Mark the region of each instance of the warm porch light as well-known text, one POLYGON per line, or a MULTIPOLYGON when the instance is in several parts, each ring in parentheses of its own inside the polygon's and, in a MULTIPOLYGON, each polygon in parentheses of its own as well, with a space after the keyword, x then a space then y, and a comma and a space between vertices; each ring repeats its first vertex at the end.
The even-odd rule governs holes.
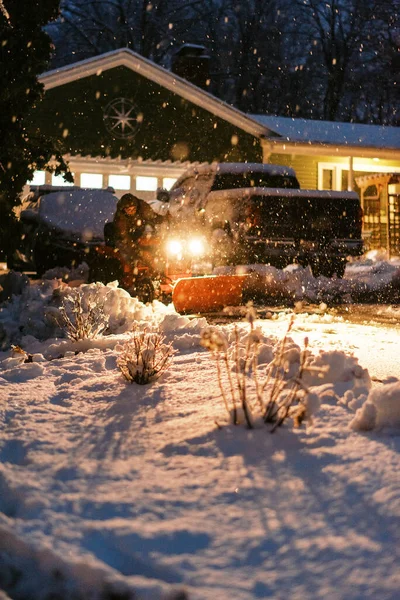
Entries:
POLYGON ((157 177, 140 176, 136 176, 136 190, 141 191, 156 191, 158 186, 158 181, 157 177))
POLYGON ((80 180, 80 186, 83 188, 102 188, 103 186, 103 175, 101 174, 89 173, 81 173, 80 180))
POLYGON ((170 190, 173 185, 177 180, 176 178, 164 177, 163 180, 163 185, 162 187, 167 190, 170 190))
POLYGON ((108 181, 108 185, 116 190, 130 190, 131 186, 131 179, 129 175, 109 175, 108 181))

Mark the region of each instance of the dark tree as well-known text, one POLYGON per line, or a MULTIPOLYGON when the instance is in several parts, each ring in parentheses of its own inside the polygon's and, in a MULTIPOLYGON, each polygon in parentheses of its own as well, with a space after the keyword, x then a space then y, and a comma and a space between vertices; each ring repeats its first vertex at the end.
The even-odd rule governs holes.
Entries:
POLYGON ((197 19, 197 14, 194 9, 203 4, 203 0, 101 0, 62 0, 60 18, 46 28, 57 47, 52 64, 59 66, 77 61, 119 48, 129 48, 145 57, 161 63, 172 47, 187 41, 193 41, 191 32, 194 24, 201 27, 197 19))
POLYGON ((374 106, 384 101, 381 92, 391 86, 389 82, 391 75, 387 68, 387 61, 384 57, 389 50, 392 29, 398 26, 398 0, 280 0, 290 16, 287 25, 287 37, 293 49, 293 59, 297 61, 301 92, 298 103, 301 115, 330 120, 380 120, 377 114, 375 118, 369 113, 367 105, 372 101, 371 94, 375 96, 374 106))
POLYGON ((246 112, 310 118, 396 124, 398 120, 399 24, 399 0, 245 0, 98 0, 61 0, 61 17, 47 28, 56 46, 53 66, 59 66, 125 46, 160 64, 170 67, 172 54, 182 43, 189 42, 206 46, 211 56, 211 92, 246 112))
POLYGON ((43 87, 38 81, 38 75, 46 69, 51 53, 51 40, 42 28, 51 19, 57 17, 59 0, 32 0, 22 3, 18 0, 0 0, 0 80, 2 84, 0 88, 0 238, 0 249, 5 255, 9 251, 16 234, 16 226, 13 209, 18 203, 20 193, 26 183, 37 169, 47 169, 58 174, 67 173, 68 180, 72 180, 57 144, 56 140, 45 138, 29 119, 30 109, 40 102, 43 92, 43 87))

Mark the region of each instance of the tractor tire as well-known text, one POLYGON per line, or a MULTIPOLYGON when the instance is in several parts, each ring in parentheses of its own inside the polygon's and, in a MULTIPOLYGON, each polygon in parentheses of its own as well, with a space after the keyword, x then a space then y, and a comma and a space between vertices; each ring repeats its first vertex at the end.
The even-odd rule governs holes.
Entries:
POLYGON ((144 304, 151 303, 155 298, 156 294, 154 285, 151 279, 147 278, 139 278, 135 283, 128 291, 131 296, 139 298, 137 299, 144 304))

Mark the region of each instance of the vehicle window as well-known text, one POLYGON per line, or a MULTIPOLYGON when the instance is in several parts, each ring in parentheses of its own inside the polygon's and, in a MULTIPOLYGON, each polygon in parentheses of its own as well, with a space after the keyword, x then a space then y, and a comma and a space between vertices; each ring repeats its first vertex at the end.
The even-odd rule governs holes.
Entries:
POLYGON ((295 177, 276 174, 272 174, 260 172, 246 172, 242 173, 224 173, 216 175, 215 179, 212 186, 212 191, 242 188, 263 187, 300 189, 300 185, 295 177))
POLYGON ((195 183, 195 177, 189 177, 185 179, 180 183, 179 188, 185 194, 190 192, 193 187, 195 183))
POLYGON ((190 177, 183 180, 173 191, 178 192, 178 199, 186 205, 199 205, 210 189, 212 181, 212 176, 208 175, 198 175, 190 177))
POLYGON ((116 209, 117 199, 114 195, 107 191, 103 190, 81 190, 71 191, 65 190, 65 192, 50 193, 42 197, 39 210, 40 219, 44 222, 58 229, 74 233, 82 234, 84 232, 90 238, 98 238, 102 239, 104 224, 112 220, 116 209))
POLYGON ((21 204, 14 208, 14 212, 18 219, 20 218, 22 213, 29 212, 37 212, 38 210, 39 202, 37 197, 34 193, 30 192, 28 195, 23 198, 21 204))
POLYGON ((298 214, 297 203, 290 198, 272 196, 263 198, 253 198, 244 204, 236 214, 236 222, 245 224, 247 228, 247 233, 251 235, 263 235, 268 236, 272 231, 286 237, 290 237, 294 235, 294 230, 298 223, 298 214))

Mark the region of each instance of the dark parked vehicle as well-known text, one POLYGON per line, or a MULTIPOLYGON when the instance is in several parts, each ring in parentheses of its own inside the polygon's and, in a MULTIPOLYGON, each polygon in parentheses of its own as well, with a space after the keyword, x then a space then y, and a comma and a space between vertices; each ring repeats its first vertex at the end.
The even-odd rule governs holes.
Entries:
POLYGON ((97 245, 104 243, 104 226, 106 222, 112 221, 118 199, 111 189, 89 189, 74 187, 32 186, 30 193, 23 201, 18 214, 21 232, 21 239, 16 252, 7 260, 9 269, 35 271, 40 276, 47 270, 58 266, 74 267, 84 262, 89 263, 97 245))
POLYGON ((170 212, 177 226, 201 227, 210 238, 210 246, 215 239, 219 240, 214 246, 214 264, 247 264, 260 263, 282 268, 292 263, 311 266, 314 275, 343 276, 348 257, 361 255, 363 251, 362 232, 362 212, 358 195, 352 192, 301 190, 294 169, 267 164, 237 163, 218 163, 189 170, 177 181, 170 192, 170 212), (224 234, 218 237, 212 234, 218 231, 224 234))

